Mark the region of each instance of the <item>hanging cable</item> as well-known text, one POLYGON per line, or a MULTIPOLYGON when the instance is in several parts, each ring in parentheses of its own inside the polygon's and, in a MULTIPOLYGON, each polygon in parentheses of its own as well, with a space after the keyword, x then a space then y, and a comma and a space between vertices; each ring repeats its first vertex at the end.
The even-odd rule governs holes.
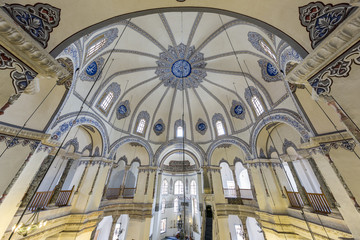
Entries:
MULTIPOLYGON (((106 59, 102 68, 101 68, 99 73, 97 77, 91 86, 88 93, 87 94, 81 104, 80 108, 73 121, 73 122, 77 122, 76 121, 80 115, 83 109, 83 107, 91 92, 98 80, 103 70, 107 64, 119 41, 122 37, 127 27, 131 20, 131 17, 127 22, 120 36, 117 40, 109 55, 106 59)), ((53 162, 59 154, 60 150, 64 144, 67 139, 68 135, 69 135, 74 124, 72 124, 62 140, 60 145, 57 149, 56 154, 55 152, 54 156, 46 170, 40 181, 40 183, 43 181, 53 162)), ((19 218, 16 225, 19 225, 28 208, 30 204, 41 184, 40 185, 39 183, 34 192, 22 213, 19 218)), ((14 234, 14 230, 10 235, 8 239, 10 240, 14 234)), ((51 90, 46 97, 50 94, 52 90, 51 90)))

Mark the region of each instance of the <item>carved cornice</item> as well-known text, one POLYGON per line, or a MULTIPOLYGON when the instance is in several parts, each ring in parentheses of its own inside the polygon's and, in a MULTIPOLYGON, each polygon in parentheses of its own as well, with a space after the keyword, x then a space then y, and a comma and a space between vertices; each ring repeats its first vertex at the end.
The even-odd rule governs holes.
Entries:
POLYGON ((342 133, 337 133, 320 136, 318 136, 310 138, 310 141, 305 143, 301 144, 300 148, 303 149, 309 149, 318 147, 322 144, 347 141, 353 140, 350 134, 346 132, 340 132, 342 133))
POLYGON ((28 34, 19 26, 16 24, 12 18, 8 16, 6 12, 2 9, 0 9, 0 41, 16 56, 33 69, 40 74, 42 74, 56 78, 63 78, 69 75, 69 72, 63 67, 45 50, 28 34))
POLYGON ((49 134, 40 133, 27 130, 21 130, 20 132, 20 129, 12 127, 0 125, 0 133, 3 134, 11 136, 15 136, 21 138, 36 140, 42 141, 46 141, 50 136, 49 134))
POLYGON ((138 166, 139 172, 139 173, 144 172, 152 172, 150 173, 155 172, 159 169, 157 167, 147 166, 140 166, 139 168, 138 166))
POLYGON ((285 79, 291 83, 298 84, 308 84, 307 81, 309 79, 329 64, 330 64, 332 60, 339 56, 346 50, 357 42, 360 38, 360 9, 357 9, 348 17, 325 39, 299 64, 287 75, 285 79))

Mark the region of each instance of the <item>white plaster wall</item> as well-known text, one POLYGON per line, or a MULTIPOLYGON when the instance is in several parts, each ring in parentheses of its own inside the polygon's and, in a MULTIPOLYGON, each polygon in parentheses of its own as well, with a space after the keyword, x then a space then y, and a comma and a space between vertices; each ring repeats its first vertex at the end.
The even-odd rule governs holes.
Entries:
POLYGON ((259 227, 257 222, 255 218, 249 217, 248 217, 246 221, 246 224, 248 232, 249 240, 265 240, 264 236, 260 227, 259 227))
POLYGON ((102 220, 98 225, 96 229, 96 231, 100 231, 99 232, 98 236, 96 240, 108 240, 109 238, 110 233, 112 225, 112 220, 113 222, 112 216, 107 216, 102 219, 102 220))

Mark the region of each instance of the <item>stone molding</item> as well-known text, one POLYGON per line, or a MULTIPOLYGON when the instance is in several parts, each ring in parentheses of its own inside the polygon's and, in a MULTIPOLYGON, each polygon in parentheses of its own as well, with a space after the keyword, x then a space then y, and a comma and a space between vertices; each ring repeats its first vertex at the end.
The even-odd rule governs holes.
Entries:
POLYGON ((309 79, 329 64, 336 58, 342 54, 346 50, 350 47, 354 45, 360 38, 360 9, 357 9, 349 16, 325 39, 300 63, 286 76, 285 80, 291 83, 296 84, 307 84, 307 80, 309 79))
POLYGON ((330 143, 340 142, 347 141, 351 141, 352 139, 351 135, 347 132, 343 132, 339 133, 329 134, 321 136, 311 137, 309 142, 308 142, 301 144, 300 149, 309 149, 316 148, 323 144, 330 143))
POLYGON ((15 23, 13 19, 2 9, 0 11, 0 40, 12 53, 37 72, 48 76, 54 77, 58 79, 64 78, 69 75, 69 72, 59 63, 45 50, 41 47, 39 43, 35 40, 19 26, 15 23))

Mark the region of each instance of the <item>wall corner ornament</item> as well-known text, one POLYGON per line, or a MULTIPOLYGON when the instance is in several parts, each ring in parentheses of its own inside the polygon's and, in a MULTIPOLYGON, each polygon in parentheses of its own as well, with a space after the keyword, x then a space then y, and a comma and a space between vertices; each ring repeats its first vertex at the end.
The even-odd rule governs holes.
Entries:
POLYGON ((321 2, 312 2, 308 4, 299 8, 299 16, 301 23, 306 29, 309 33, 312 48, 314 48, 334 30, 346 17, 350 15, 353 9, 356 8, 348 4, 338 4, 334 5, 330 4, 325 5, 321 2))
POLYGON ((14 20, 18 24, 32 37, 41 44, 43 48, 46 48, 50 37, 50 33, 54 30, 52 29, 59 25, 60 17, 60 9, 47 4, 38 3, 33 6, 31 5, 27 5, 23 6, 19 4, 7 4, 3 7, 14 20))

